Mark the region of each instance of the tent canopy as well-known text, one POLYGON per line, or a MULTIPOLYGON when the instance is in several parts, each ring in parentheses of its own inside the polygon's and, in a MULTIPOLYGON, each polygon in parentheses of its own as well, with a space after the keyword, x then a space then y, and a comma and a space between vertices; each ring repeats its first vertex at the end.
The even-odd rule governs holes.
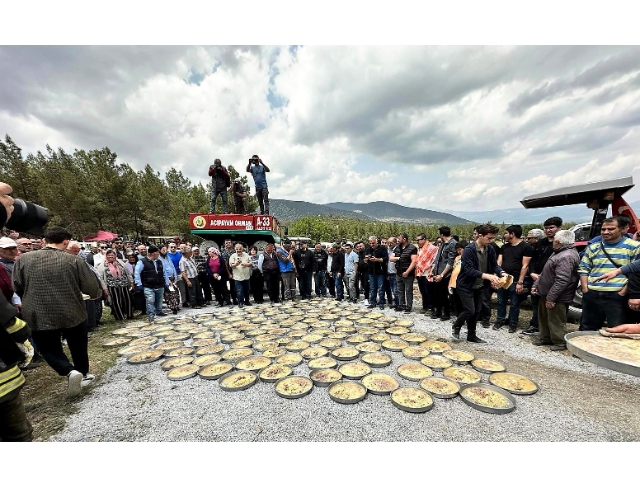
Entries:
POLYGON ((113 233, 102 230, 99 230, 95 236, 91 237, 92 238, 85 237, 84 241, 89 242, 106 241, 110 241, 118 237, 118 235, 113 233))

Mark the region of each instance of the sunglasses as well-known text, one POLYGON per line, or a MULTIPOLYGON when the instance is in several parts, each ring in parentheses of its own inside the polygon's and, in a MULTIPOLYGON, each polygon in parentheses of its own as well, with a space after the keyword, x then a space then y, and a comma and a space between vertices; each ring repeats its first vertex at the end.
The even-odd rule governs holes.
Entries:
POLYGON ((107 247, 105 246, 100 246, 100 249, 107 249, 107 247))
POLYGON ((416 241, 418 241, 418 242, 426 239, 422 238, 417 238, 416 241))

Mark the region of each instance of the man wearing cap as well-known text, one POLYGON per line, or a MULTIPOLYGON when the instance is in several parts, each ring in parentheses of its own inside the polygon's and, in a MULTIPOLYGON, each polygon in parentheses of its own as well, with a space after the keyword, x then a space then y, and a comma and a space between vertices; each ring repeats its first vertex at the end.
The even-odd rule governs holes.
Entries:
POLYGON ((18 254, 18 247, 15 241, 7 237, 2 237, 0 240, 0 286, 4 290, 6 289, 12 292, 8 295, 12 297, 10 300, 19 312, 22 304, 18 295, 13 291, 12 276, 16 258, 18 254))
POLYGON ((243 184, 239 178, 236 178, 233 183, 230 189, 231 193, 233 194, 234 200, 235 214, 246 214, 246 207, 245 203, 248 193, 247 188, 245 188, 243 184))
POLYGON ((223 213, 228 213, 227 189, 230 185, 230 179, 228 171, 221 163, 221 159, 215 159, 214 164, 210 166, 208 174, 212 179, 212 195, 210 205, 210 213, 214 214, 218 195, 221 195, 223 208, 223 213))
POLYGON ((157 314, 159 316, 164 316, 162 309, 162 303, 165 286, 169 287, 170 283, 168 276, 165 272, 162 261, 158 258, 160 254, 158 247, 151 245, 148 249, 148 255, 139 260, 135 267, 134 278, 137 289, 144 292, 146 303, 146 309, 149 321, 152 322, 157 314))
POLYGON ((263 215, 269 215, 269 195, 266 177, 266 172, 270 172, 270 170, 257 155, 253 155, 247 166, 246 171, 251 173, 253 177, 256 189, 256 195, 260 208, 260 213, 263 215))
POLYGON ((123 240, 118 238, 114 241, 113 250, 115 251, 117 260, 126 261, 126 253, 124 248, 124 244, 123 240))

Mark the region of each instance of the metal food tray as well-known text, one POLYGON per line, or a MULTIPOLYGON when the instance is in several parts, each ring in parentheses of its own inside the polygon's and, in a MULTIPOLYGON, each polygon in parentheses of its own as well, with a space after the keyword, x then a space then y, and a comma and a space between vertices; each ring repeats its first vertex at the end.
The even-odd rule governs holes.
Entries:
POLYGON ((355 363, 349 364, 351 363, 343 364, 336 370, 342 374, 344 378, 354 380, 359 380, 368 375, 372 372, 371 367, 367 364, 363 362, 360 362, 361 363, 365 365, 369 370, 362 374, 352 375, 350 375, 342 370, 344 367, 356 364, 359 362, 354 362, 355 363))
MULTIPOLYGON (((231 368, 228 370, 215 375, 209 375, 207 376, 202 374, 202 371, 208 367, 210 366, 204 366, 198 371, 198 375, 203 379, 208 380, 216 380, 220 378, 220 377, 233 371, 233 364, 232 364, 228 362, 223 362, 220 364, 228 364, 231 368)), ((210 364, 213 365, 218 365, 216 364, 210 364)))
POLYGON ((283 398, 288 399, 295 399, 303 397, 311 393, 313 389, 313 381, 307 377, 301 376, 289 376, 278 380, 275 384, 274 389, 277 395, 283 398), (311 386, 308 390, 302 393, 298 394, 294 394, 290 395, 279 392, 277 388, 278 384, 283 381, 292 378, 301 378, 306 380, 310 382, 311 386))
POLYGON ((400 365, 397 369, 397 372, 399 376, 407 380, 414 382, 418 382, 428 377, 433 377, 434 375, 433 370, 429 367, 423 364, 419 364, 426 368, 430 375, 425 376, 420 378, 412 377, 404 373, 401 369, 403 365, 417 365, 417 364, 409 362, 410 363, 400 365))
POLYGON ((516 409, 516 400, 510 393, 503 389, 489 384, 479 383, 475 383, 473 384, 468 384, 461 387, 459 392, 461 400, 471 407, 480 411, 493 414, 507 414, 516 409), (507 408, 493 408, 486 406, 479 405, 469 400, 462 395, 462 392, 466 389, 472 387, 480 387, 492 390, 499 393, 509 400, 511 406, 507 408))
POLYGON ((167 372, 167 378, 170 380, 175 381, 179 381, 188 379, 194 377, 200 369, 200 367, 196 366, 197 368, 188 374, 178 377, 170 377, 169 374, 173 371, 182 367, 185 367, 193 365, 191 364, 187 364, 182 366, 171 369, 167 372))
POLYGON ((260 370, 258 374, 259 378, 262 382, 269 383, 274 383, 284 378, 288 377, 293 373, 293 369, 291 366, 283 364, 271 364, 269 367, 271 367, 273 365, 277 365, 281 367, 285 367, 289 370, 285 376, 274 378, 263 377, 262 374, 263 371, 268 368, 268 367, 264 367, 266 368, 260 370))
POLYGON ((245 390, 251 387, 257 383, 258 377, 256 373, 249 371, 239 371, 235 370, 222 375, 218 380, 220 387, 223 391, 229 392, 233 392, 245 390), (222 383, 226 378, 238 373, 249 374, 252 376, 252 381, 245 385, 240 387, 227 387, 222 385, 222 383))
POLYGON ((460 385, 456 382, 446 378, 434 377, 429 377, 421 380, 419 384, 422 389, 429 393, 434 397, 441 399, 449 399, 453 398, 457 396, 460 390, 460 385), (431 379, 433 378, 439 379, 441 380, 445 380, 453 384, 457 387, 457 391, 455 393, 447 394, 442 394, 427 390, 421 383, 425 380, 431 379))
MULTIPOLYGON (((601 356, 594 353, 582 349, 572 343, 571 339, 579 336, 588 335, 600 335, 599 331, 577 331, 565 335, 565 339, 568 350, 574 355, 582 359, 600 366, 622 373, 640 377, 640 366, 635 365, 628 363, 617 361, 613 359, 601 356)), ((630 340, 627 338, 602 337, 605 338, 611 339, 630 340)))
POLYGON ((361 358, 362 361, 368 365, 373 368, 383 368, 389 366, 392 362, 392 357, 387 354, 383 352, 369 352, 372 353, 380 353, 387 356, 388 357, 388 361, 384 363, 380 364, 381 363, 373 363, 365 361, 364 358, 367 354, 363 354, 361 358))
POLYGON ((340 380, 332 383, 329 387, 328 392, 331 399, 338 403, 343 404, 354 404, 359 402, 363 400, 366 396, 368 392, 366 386, 358 382, 340 380), (350 399, 341 399, 336 397, 331 394, 331 388, 338 384, 347 383, 355 384, 362 388, 362 394, 356 398, 350 399))
POLYGON ((136 365, 140 365, 154 362, 162 358, 163 354, 162 352, 160 355, 152 356, 146 359, 138 361, 132 361, 131 359, 136 355, 140 353, 144 353, 149 352, 155 350, 151 350, 147 351, 143 351, 135 353, 127 357, 127 361, 129 364, 136 365))
MULTIPOLYGON (((376 395, 389 395, 394 391, 401 387, 398 381, 395 382, 398 384, 397 387, 391 390, 386 391, 378 391, 371 389, 370 389, 363 383, 361 378, 361 381, 362 385, 366 388, 369 393, 376 395)), ((393 379, 393 377, 388 374, 380 374, 383 375, 387 375, 393 379)), ((370 375, 375 375, 373 374, 367 374, 370 375)), ((363 379, 367 377, 366 375, 363 379)))
POLYGON ((481 360, 476 358, 471 362, 471 366, 477 371, 481 373, 487 374, 491 374, 501 372, 505 372, 507 371, 505 366, 501 363, 496 361, 492 361, 502 366, 504 368, 501 370, 493 370, 485 369, 481 367, 474 364, 475 360, 481 360))
POLYGON ((335 382, 342 380, 342 374, 335 369, 315 369, 310 372, 309 377, 313 382, 315 386, 320 387, 325 387, 329 386, 335 382), (322 381, 313 377, 316 375, 313 373, 318 373, 323 372, 329 370, 334 372, 340 376, 336 379, 331 381, 322 381))
POLYGON ((356 349, 353 347, 342 347, 335 349, 330 352, 331 357, 339 361, 348 361, 353 360, 359 357, 360 356, 360 352, 356 349), (341 350, 342 349, 351 349, 356 352, 352 356, 344 357, 339 356, 335 353, 337 350, 341 350))
POLYGON ((393 394, 403 389, 408 389, 402 387, 397 389, 391 393, 391 401, 394 406, 403 411, 413 413, 422 413, 426 412, 430 410, 434 407, 435 403, 431 394, 427 391, 423 389, 417 388, 409 388, 412 389, 416 389, 426 394, 430 397, 432 401, 430 405, 418 408, 413 408, 406 406, 400 404, 394 400, 393 394))
POLYGON ((503 390, 509 393, 517 395, 532 395, 539 391, 540 389, 539 385, 534 381, 530 379, 519 374, 512 373, 506 372, 494 372, 489 376, 489 380, 490 384, 503 390), (535 385, 536 389, 532 391, 523 391, 509 390, 496 385, 491 382, 491 376, 494 374, 501 374, 506 373, 519 376, 524 378, 530 381, 535 385))

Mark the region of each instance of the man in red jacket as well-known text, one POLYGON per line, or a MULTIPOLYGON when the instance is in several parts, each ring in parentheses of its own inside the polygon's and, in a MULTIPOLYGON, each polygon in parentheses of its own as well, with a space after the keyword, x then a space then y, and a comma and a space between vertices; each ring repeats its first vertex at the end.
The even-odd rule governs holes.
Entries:
POLYGON ((223 213, 228 213, 228 208, 227 189, 230 185, 230 177, 226 168, 221 163, 221 159, 215 159, 214 164, 210 166, 208 174, 212 179, 212 196, 210 204, 210 213, 214 214, 218 195, 222 196, 223 213))

